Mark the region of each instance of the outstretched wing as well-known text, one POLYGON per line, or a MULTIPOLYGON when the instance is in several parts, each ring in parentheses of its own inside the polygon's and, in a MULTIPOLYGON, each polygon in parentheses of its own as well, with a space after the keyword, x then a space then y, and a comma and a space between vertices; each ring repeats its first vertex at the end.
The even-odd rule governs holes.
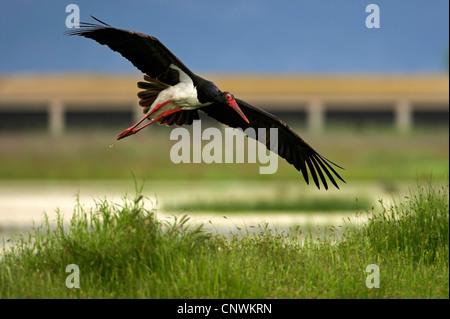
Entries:
MULTIPOLYGON (((319 154, 284 122, 275 116, 261 109, 251 105, 242 100, 236 99, 237 103, 250 122, 250 125, 242 119, 234 110, 219 103, 215 103, 201 108, 207 115, 226 125, 236 128, 241 128, 245 131, 248 128, 254 128, 256 136, 248 135, 258 139, 258 128, 266 128, 266 138, 263 142, 269 150, 270 148, 270 140, 269 136, 270 128, 277 128, 278 138, 278 155, 283 158, 301 172, 307 184, 309 184, 308 169, 316 186, 320 189, 319 179, 327 190, 328 186, 325 176, 338 188, 335 178, 336 177, 345 182, 332 166, 342 168, 319 154)), ((275 149, 274 144, 271 149, 275 149)))
POLYGON ((156 38, 142 33, 114 28, 94 17, 93 18, 102 24, 82 23, 80 28, 66 32, 69 35, 77 35, 92 39, 103 45, 107 45, 110 49, 119 53, 133 64, 137 68, 144 73, 153 78, 170 85, 174 85, 179 82, 179 72, 169 67, 173 63, 193 79, 194 74, 168 49, 156 38))

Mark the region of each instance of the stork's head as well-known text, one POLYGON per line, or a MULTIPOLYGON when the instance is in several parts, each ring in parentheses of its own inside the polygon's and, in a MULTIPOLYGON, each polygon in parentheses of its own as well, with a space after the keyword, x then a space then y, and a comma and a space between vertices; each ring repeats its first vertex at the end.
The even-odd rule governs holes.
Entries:
POLYGON ((234 96, 231 93, 227 92, 220 92, 215 98, 216 101, 222 104, 224 104, 230 107, 235 111, 248 123, 249 123, 249 121, 240 108, 235 100, 234 96))

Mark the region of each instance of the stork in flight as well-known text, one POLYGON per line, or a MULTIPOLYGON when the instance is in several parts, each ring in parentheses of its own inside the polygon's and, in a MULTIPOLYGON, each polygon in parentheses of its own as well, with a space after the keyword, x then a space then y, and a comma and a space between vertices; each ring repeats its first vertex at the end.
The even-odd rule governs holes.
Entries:
MULTIPOLYGON (((92 39, 103 45, 107 45, 110 49, 119 53, 128 60, 143 73, 145 82, 138 82, 138 87, 144 90, 138 93, 145 117, 118 135, 119 140, 136 133, 145 127, 155 122, 168 125, 191 125, 195 119, 199 119, 198 110, 203 111, 209 116, 226 125, 244 130, 251 127, 257 133, 259 128, 278 128, 278 155, 283 158, 301 172, 307 184, 309 184, 308 169, 316 186, 320 189, 319 178, 325 189, 329 189, 325 174, 333 185, 338 188, 335 177, 346 183, 333 167, 342 168, 319 154, 283 121, 271 114, 242 100, 235 98, 230 92, 223 92, 213 83, 195 74, 188 68, 169 50, 155 37, 132 31, 114 28, 96 18, 92 17, 101 24, 81 23, 81 28, 67 32, 68 35, 77 35, 92 39), (146 119, 151 121, 138 127, 146 119)), ((270 139, 265 140, 266 147, 270 149, 270 139)), ((258 139, 258 134, 250 137, 258 139)))

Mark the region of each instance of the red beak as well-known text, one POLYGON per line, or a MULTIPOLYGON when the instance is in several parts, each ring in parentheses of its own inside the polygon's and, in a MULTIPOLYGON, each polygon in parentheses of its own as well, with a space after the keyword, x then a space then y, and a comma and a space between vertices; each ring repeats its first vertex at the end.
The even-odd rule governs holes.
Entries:
POLYGON ((227 101, 230 107, 231 107, 249 124, 250 124, 249 121, 240 108, 234 99, 233 100, 227 101))

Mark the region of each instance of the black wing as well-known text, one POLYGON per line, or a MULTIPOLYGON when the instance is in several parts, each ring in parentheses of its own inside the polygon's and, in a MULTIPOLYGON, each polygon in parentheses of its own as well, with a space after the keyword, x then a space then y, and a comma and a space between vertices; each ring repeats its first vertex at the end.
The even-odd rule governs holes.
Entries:
MULTIPOLYGON (((327 181, 323 173, 325 173, 330 181, 339 189, 334 177, 335 176, 345 183, 345 182, 332 166, 333 165, 342 169, 342 168, 319 154, 309 145, 283 121, 271 114, 261 109, 251 105, 242 100, 236 99, 237 103, 250 122, 250 125, 242 119, 234 110, 219 103, 215 103, 201 108, 207 115, 226 125, 236 128, 241 128, 245 131, 248 128, 254 128, 256 136, 248 135, 257 139, 258 128, 266 128, 266 138, 263 142, 269 150, 270 148, 269 128, 278 128, 278 155, 284 158, 289 163, 302 173, 307 184, 309 184, 308 169, 317 187, 320 189, 319 177, 325 188, 328 189, 327 181)), ((274 144, 271 149, 275 149, 274 144)))
POLYGON ((179 82, 179 71, 170 68, 170 64, 174 64, 185 72, 185 73, 192 78, 196 76, 168 49, 156 38, 145 34, 127 30, 117 29, 93 17, 91 17, 102 24, 81 23, 81 28, 65 32, 69 35, 77 35, 92 39, 103 45, 107 45, 111 49, 119 53, 133 64, 137 68, 144 73, 153 78, 170 85, 174 85, 179 82))

